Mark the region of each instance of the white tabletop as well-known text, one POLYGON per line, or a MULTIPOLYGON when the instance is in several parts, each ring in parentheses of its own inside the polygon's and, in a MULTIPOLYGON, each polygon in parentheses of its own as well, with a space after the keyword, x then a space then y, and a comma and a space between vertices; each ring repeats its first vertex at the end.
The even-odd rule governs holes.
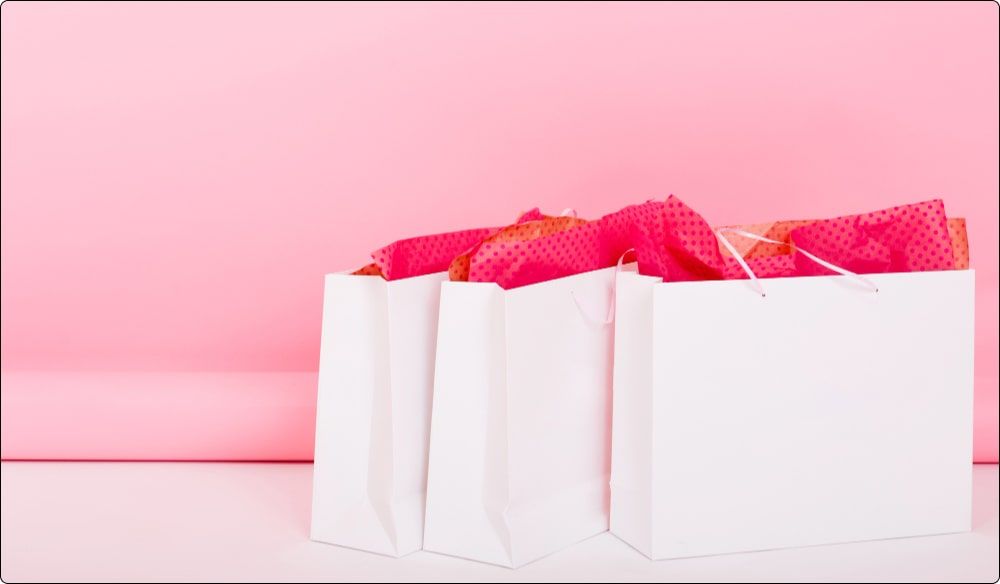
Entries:
POLYGON ((971 533, 847 544, 668 561, 651 562, 607 532, 516 570, 422 552, 398 559, 312 542, 308 538, 312 465, 296 463, 3 462, 0 466, 2 477, 2 580, 7 581, 158 581, 170 580, 283 581, 359 581, 412 580, 461 581, 643 580, 670 581, 996 581, 998 574, 998 466, 977 464, 974 469, 974 528, 971 533))

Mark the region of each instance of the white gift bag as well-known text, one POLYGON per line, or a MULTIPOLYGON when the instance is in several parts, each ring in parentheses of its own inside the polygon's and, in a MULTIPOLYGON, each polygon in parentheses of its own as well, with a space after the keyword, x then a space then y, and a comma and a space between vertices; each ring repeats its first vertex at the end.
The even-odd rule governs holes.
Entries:
POLYGON ((388 282, 377 276, 334 274, 326 275, 317 410, 311 539, 398 557, 421 549, 438 303, 441 282, 447 280, 447 272, 443 272, 388 282))
POLYGON ((423 549, 515 568, 608 529, 612 325, 590 315, 608 313, 616 268, 609 268, 508 290, 491 283, 446 282, 442 287, 435 379, 424 541, 423 549))
POLYGON ((617 286, 610 530, 651 559, 660 559, 964 531, 970 529, 973 365, 973 271, 946 271, 868 275, 877 292, 843 276, 667 283, 652 277, 621 273, 617 286), (754 283, 764 286, 766 297, 754 290, 754 283))

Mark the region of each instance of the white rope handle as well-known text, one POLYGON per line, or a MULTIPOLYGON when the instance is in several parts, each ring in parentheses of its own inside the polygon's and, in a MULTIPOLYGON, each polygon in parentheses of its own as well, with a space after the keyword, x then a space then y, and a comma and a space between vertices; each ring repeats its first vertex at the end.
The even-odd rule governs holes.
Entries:
POLYGON ((612 284, 610 303, 606 318, 596 318, 587 312, 580 303, 574 291, 570 292, 575 304, 583 317, 593 324, 601 326, 610 324, 614 321, 616 302, 616 291, 618 275, 620 274, 625 256, 630 252, 634 251, 634 249, 628 249, 619 258, 616 267, 612 284))
MULTIPOLYGON (((721 242, 734 257, 742 268, 748 275, 754 288, 762 297, 766 296, 762 284, 741 255, 723 233, 731 233, 759 241, 791 247, 791 244, 767 238, 747 231, 731 228, 720 228, 714 232, 721 242)), ((830 270, 845 276, 851 277, 877 293, 879 289, 875 283, 861 275, 837 266, 822 259, 799 247, 795 247, 797 251, 816 263, 830 270)))
POLYGON ((564 217, 571 216, 574 218, 577 218, 577 212, 575 209, 571 208, 566 208, 560 213, 560 217, 564 217))

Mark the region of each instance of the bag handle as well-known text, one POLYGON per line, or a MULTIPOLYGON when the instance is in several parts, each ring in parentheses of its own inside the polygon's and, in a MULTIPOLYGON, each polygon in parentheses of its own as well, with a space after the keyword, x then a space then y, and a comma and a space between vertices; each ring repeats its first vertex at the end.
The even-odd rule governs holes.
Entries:
MULTIPOLYGON (((742 256, 723 234, 728 233, 734 234, 758 241, 792 247, 789 243, 775 240, 746 231, 733 228, 720 228, 715 231, 716 236, 732 255, 749 277, 755 289, 763 298, 767 296, 760 281, 750 268, 742 256)), ((863 276, 830 263, 801 248, 797 247, 794 249, 819 265, 840 274, 854 279, 877 293, 879 290, 876 284, 863 276)))
POLYGON ((635 248, 630 248, 623 253, 619 258, 616 265, 611 291, 610 305, 606 317, 602 318, 592 316, 580 303, 574 291, 571 291, 570 294, 580 313, 585 319, 592 324, 600 326, 608 325, 614 321, 615 313, 617 280, 622 268, 624 259, 628 253, 633 252, 635 248))

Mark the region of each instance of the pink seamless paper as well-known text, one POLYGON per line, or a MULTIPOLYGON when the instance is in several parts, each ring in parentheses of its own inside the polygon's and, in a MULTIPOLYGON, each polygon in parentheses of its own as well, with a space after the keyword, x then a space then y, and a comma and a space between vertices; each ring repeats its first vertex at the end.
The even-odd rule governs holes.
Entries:
POLYGON ((307 378, 317 367, 323 274, 364 265, 369 251, 398 238, 506 222, 519 211, 536 206, 552 213, 570 205, 587 218, 674 192, 718 225, 807 217, 831 217, 933 198, 944 198, 949 215, 968 217, 972 265, 977 271, 975 460, 997 461, 998 297, 998 7, 992 3, 627 3, 623 4, 9 3, 2 4, 2 286, 3 456, 110 458, 309 458, 312 422, 307 378))

